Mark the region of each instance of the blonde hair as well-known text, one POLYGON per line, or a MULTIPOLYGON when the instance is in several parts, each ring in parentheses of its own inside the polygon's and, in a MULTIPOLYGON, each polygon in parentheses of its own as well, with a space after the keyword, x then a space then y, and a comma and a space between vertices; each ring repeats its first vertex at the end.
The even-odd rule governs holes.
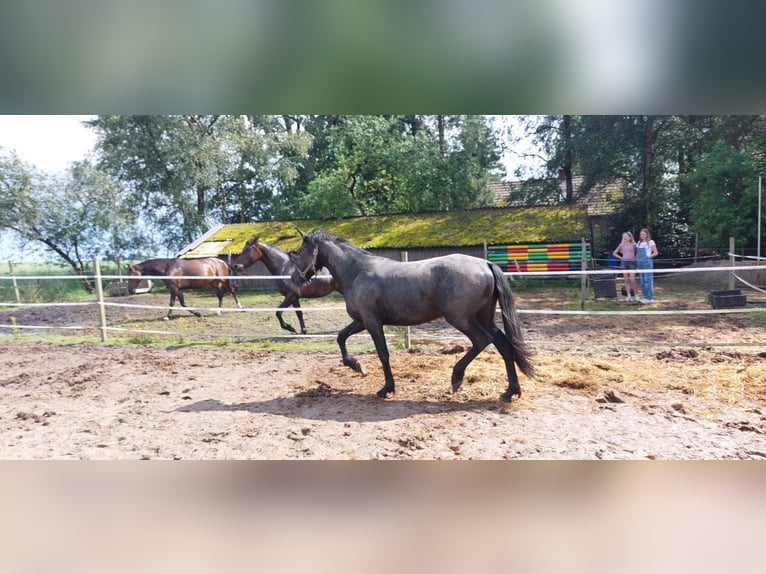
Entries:
POLYGON ((640 231, 639 236, 641 232, 646 232, 647 237, 647 241, 651 240, 651 234, 647 228, 642 228, 640 231))
POLYGON ((635 240, 631 232, 629 231, 625 231, 627 232, 623 232, 623 236, 627 235, 629 237, 630 241, 631 242, 635 243, 635 240))

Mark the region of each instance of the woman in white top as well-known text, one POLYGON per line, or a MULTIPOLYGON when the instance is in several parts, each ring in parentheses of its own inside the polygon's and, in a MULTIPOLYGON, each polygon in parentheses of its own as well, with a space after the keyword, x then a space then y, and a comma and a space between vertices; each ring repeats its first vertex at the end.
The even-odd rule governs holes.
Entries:
MULTIPOLYGON (((653 260, 658 254, 656 243, 652 240, 648 229, 642 228, 639 235, 639 240, 637 244, 637 266, 639 270, 646 269, 653 269, 654 265, 653 260)), ((642 294, 641 303, 651 303, 654 301, 653 286, 653 272, 639 273, 640 286, 642 294)))

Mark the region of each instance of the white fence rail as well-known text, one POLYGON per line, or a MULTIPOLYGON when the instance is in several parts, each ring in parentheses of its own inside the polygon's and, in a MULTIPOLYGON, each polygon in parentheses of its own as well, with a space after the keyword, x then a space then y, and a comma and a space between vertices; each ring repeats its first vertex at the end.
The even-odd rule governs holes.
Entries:
MULTIPOLYGON (((105 300, 103 286, 105 281, 127 281, 124 275, 102 275, 97 261, 94 275, 14 275, 0 276, 0 280, 12 281, 16 294, 17 302, 0 302, 0 309, 11 308, 90 306, 97 307, 99 317, 97 325, 22 325, 14 323, 0 323, 0 334, 16 333, 27 330, 86 331, 100 330, 102 341, 106 341, 110 332, 122 332, 165 335, 189 335, 178 331, 154 329, 135 329, 108 325, 106 319, 106 308, 124 308, 170 310, 169 306, 124 303, 105 300), (22 281, 86 280, 92 281, 97 287, 94 301, 72 302, 25 303, 19 300, 17 284, 22 281)), ((640 308, 629 310, 585 310, 586 290, 584 286, 581 290, 581 310, 549 309, 519 309, 518 314, 543 315, 639 315, 643 316, 664 315, 691 315, 756 313, 766 311, 765 306, 752 306, 730 309, 693 309, 683 310, 640 308)), ((729 273, 731 280, 740 279, 735 272, 766 271, 766 265, 748 264, 742 265, 699 267, 690 267, 671 269, 631 270, 636 273, 673 274, 682 274, 706 272, 729 273)), ((614 275, 617 279, 623 274, 623 270, 615 268, 577 271, 509 272, 504 274, 513 279, 525 277, 535 278, 568 277, 581 276, 585 286, 585 277, 614 275)), ((258 307, 243 308, 223 307, 201 307, 187 306, 173 309, 225 313, 258 313, 293 312, 294 308, 258 307)), ((259 275, 239 275, 235 276, 142 276, 153 279, 213 279, 269 281, 291 278, 287 276, 259 275)), ((300 307, 304 314, 322 312, 346 312, 343 305, 309 305, 300 307)), ((299 337, 334 338, 336 334, 312 335, 279 334, 269 335, 269 338, 292 338, 299 337)), ((757 292, 763 292, 755 285, 745 285, 757 292)))

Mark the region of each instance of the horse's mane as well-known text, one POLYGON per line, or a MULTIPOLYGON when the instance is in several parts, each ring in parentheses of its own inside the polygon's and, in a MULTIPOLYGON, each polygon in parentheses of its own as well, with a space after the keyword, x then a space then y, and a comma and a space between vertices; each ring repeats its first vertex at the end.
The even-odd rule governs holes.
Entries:
POLYGON ((143 273, 147 273, 154 272, 160 275, 164 274, 169 264, 176 259, 168 258, 156 258, 152 259, 148 259, 133 266, 137 268, 143 273))
POLYGON ((345 238, 325 231, 321 229, 316 229, 307 235, 310 241, 315 243, 322 242, 330 242, 339 243, 359 253, 367 255, 372 255, 370 252, 352 243, 345 238))

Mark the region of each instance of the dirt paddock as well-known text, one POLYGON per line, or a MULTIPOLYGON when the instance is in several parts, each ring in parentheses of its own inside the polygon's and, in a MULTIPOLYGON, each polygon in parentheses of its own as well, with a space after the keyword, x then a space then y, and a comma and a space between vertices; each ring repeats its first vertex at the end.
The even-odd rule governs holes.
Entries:
MULTIPOLYGON (((23 337, 0 338, 0 459, 484 459, 766 459, 766 357, 763 328, 749 326, 745 315, 689 315, 668 321, 660 316, 592 317, 586 318, 523 315, 524 332, 535 353, 536 379, 521 378, 522 396, 509 404, 498 400, 507 383, 501 358, 493 349, 485 350, 468 369, 462 389, 454 395, 450 389, 451 368, 464 349, 461 341, 423 344, 415 336, 411 350, 392 349, 392 364, 398 392, 386 401, 374 396, 384 379, 375 353, 356 351, 367 371, 364 377, 341 365, 338 351, 284 351, 249 345, 50 343, 23 337)), ((211 324, 226 318, 204 318, 211 324)))

